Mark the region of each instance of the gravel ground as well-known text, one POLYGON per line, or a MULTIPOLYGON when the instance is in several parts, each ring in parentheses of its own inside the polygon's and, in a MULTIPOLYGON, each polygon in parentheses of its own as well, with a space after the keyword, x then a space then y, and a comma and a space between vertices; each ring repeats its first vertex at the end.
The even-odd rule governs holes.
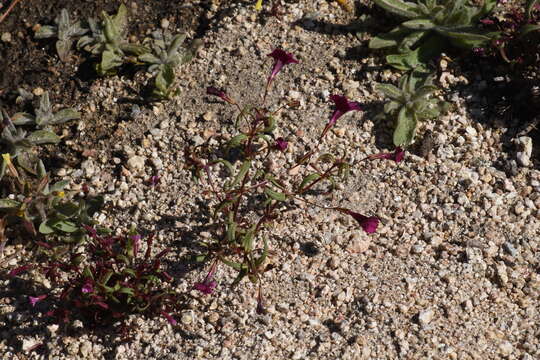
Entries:
MULTIPOLYGON (((317 136, 332 112, 329 94, 341 93, 363 104, 364 112, 354 112, 340 119, 324 147, 347 152, 352 160, 390 149, 391 121, 375 120, 383 99, 373 91, 374 81, 393 81, 399 76, 379 66, 379 59, 349 54, 352 47, 359 55, 368 43, 325 23, 348 24, 351 20, 334 2, 302 0, 288 4, 281 20, 271 16, 263 27, 252 9, 240 4, 204 40, 204 47, 193 62, 180 70, 181 95, 172 102, 161 104, 148 111, 133 108, 132 117, 118 126, 122 130, 113 148, 85 143, 84 114, 115 106, 117 99, 130 85, 128 79, 112 78, 95 82, 96 102, 80 105, 83 116, 78 135, 70 142, 98 149, 77 169, 60 169, 56 175, 73 180, 72 189, 85 178, 96 192, 106 193, 111 210, 100 218, 106 224, 137 224, 148 231, 156 231, 161 245, 175 247, 168 259, 179 291, 192 293, 193 301, 174 327, 161 318, 148 319, 133 316, 128 322, 134 327, 129 342, 118 337, 85 331, 77 321, 64 330, 39 322, 39 306, 31 310, 24 295, 4 297, 0 325, 7 330, 1 333, 0 351, 5 359, 49 358, 54 359, 428 359, 540 359, 539 273, 540 177, 537 163, 523 164, 523 154, 502 151, 501 140, 509 129, 491 126, 483 110, 484 99, 478 96, 483 81, 462 73, 442 71, 442 83, 450 88, 447 98, 454 106, 447 116, 422 124, 418 134, 427 133, 415 154, 407 153, 404 162, 374 161, 355 167, 334 198, 319 198, 323 204, 343 204, 362 213, 375 214, 383 220, 376 234, 367 235, 352 220, 316 209, 290 211, 269 233, 273 268, 263 281, 268 314, 256 315, 255 287, 245 282, 232 291, 229 286, 235 274, 224 266, 217 270, 218 288, 214 295, 202 296, 190 288, 205 275, 205 269, 189 271, 182 261, 198 238, 210 237, 208 214, 199 205, 206 200, 183 167, 183 147, 203 143, 215 136, 228 136, 235 113, 232 109, 205 96, 206 86, 226 87, 228 94, 244 102, 257 101, 272 62, 265 56, 277 46, 295 55, 301 62, 280 72, 269 96, 274 99, 283 96, 301 101, 300 109, 281 115, 281 136, 293 138, 287 154, 275 161, 282 165, 315 141, 317 136), (160 186, 151 190, 145 181, 156 172, 162 177, 160 186), (26 352, 40 342, 50 350, 47 356, 26 352)), ((211 11, 218 12, 217 2, 211 11)))

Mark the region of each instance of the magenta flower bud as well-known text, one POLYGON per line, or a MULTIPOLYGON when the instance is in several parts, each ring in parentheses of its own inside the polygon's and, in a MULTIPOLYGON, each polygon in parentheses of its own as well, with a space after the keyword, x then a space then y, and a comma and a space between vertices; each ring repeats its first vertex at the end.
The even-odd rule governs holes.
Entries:
POLYGON ((171 315, 164 311, 161 311, 161 313, 167 320, 172 326, 177 325, 177 322, 171 315))
POLYGON ((88 281, 82 286, 81 291, 83 293, 91 293, 95 290, 93 290, 93 286, 91 282, 89 281, 88 281))
POLYGON ((389 153, 385 153, 375 154, 368 156, 368 159, 372 160, 375 159, 386 159, 395 161, 397 163, 401 162, 404 158, 405 152, 401 147, 395 147, 397 148, 393 152, 389 153))
POLYGON ((275 140, 275 146, 274 144, 275 149, 276 149, 280 151, 284 151, 286 150, 288 146, 288 142, 281 137, 275 140))
POLYGON ((298 60, 294 59, 293 55, 284 51, 280 49, 276 49, 266 56, 272 57, 275 61, 272 70, 271 74, 268 79, 267 88, 270 83, 284 66, 293 63, 298 63, 298 60))
POLYGON ((216 263, 214 262, 205 278, 202 282, 198 282, 194 284, 194 288, 202 293, 207 295, 212 293, 216 287, 217 286, 217 282, 213 279, 214 274, 216 270, 216 263))
POLYGON ((368 217, 361 214, 350 211, 347 213, 354 218, 360 225, 365 232, 369 234, 376 232, 376 230, 380 221, 378 217, 372 216, 368 217))
POLYGON ((29 301, 33 308, 39 301, 40 301, 46 298, 48 296, 46 295, 42 295, 35 297, 29 296, 29 301))
POLYGON ((212 95, 220 97, 223 100, 231 104, 235 104, 234 100, 233 100, 222 90, 220 90, 214 87, 207 87, 207 91, 206 91, 208 95, 212 95))
POLYGON ((335 104, 336 108, 331 118, 322 133, 321 138, 323 138, 330 129, 330 128, 334 126, 339 118, 348 112, 353 111, 358 111, 362 110, 358 102, 350 101, 344 96, 340 95, 331 95, 330 98, 335 104))

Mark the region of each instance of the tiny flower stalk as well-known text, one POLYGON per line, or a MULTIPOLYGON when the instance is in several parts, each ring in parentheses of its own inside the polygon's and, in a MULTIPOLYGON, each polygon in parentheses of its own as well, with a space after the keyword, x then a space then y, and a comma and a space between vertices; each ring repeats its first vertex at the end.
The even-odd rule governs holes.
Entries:
POLYGON ((207 87, 207 89, 206 91, 208 95, 211 95, 216 96, 229 103, 234 105, 237 103, 232 99, 222 90, 220 90, 214 87, 207 87))

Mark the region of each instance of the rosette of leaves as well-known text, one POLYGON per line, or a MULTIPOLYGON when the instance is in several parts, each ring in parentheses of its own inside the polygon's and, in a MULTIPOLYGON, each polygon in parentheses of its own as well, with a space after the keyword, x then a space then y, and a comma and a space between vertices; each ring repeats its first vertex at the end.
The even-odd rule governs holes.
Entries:
MULTIPOLYGON (((21 153, 29 151, 34 145, 49 144, 55 144, 59 142, 60 138, 52 132, 47 130, 37 130, 30 133, 20 127, 15 126, 15 122, 18 118, 11 119, 4 110, 0 110, 0 120, 2 123, 3 128, 0 137, 0 143, 2 146, 2 153, 8 153, 14 158, 20 155, 21 153)), ((17 124, 25 123, 25 121, 18 119, 17 124)))
POLYGON ((89 29, 82 27, 80 21, 72 22, 66 9, 62 9, 60 13, 55 20, 55 25, 47 25, 41 26, 34 36, 38 39, 52 38, 54 37, 58 38, 56 45, 57 52, 61 61, 66 62, 69 57, 69 53, 75 37, 79 37, 85 34, 89 29))
MULTIPOLYGON (((38 232, 43 235, 56 235, 62 238, 62 242, 79 242, 83 240, 86 232, 83 226, 95 224, 91 217, 103 207, 103 198, 99 196, 87 199, 69 200, 64 191, 69 182, 64 180, 51 184, 42 161, 37 159, 36 169, 37 177, 33 179, 26 176, 15 168, 13 164, 8 164, 8 172, 13 181, 10 192, 17 194, 16 198, 5 197, 0 199, 0 211, 11 225, 21 223, 30 234, 38 239, 38 232)), ((47 243, 38 240, 38 244, 48 248, 47 243)))
POLYGON ((34 125, 41 129, 46 129, 53 125, 61 124, 72 120, 76 120, 80 119, 80 113, 72 108, 66 108, 54 113, 50 101, 48 92, 44 92, 42 96, 40 97, 39 106, 35 111, 35 116, 28 113, 17 113, 13 115, 12 120, 15 125, 34 125))
POLYGON ((384 105, 384 114, 392 116, 397 115, 396 124, 393 136, 394 145, 399 146, 406 146, 413 142, 418 122, 422 120, 434 118, 440 115, 447 108, 447 103, 430 97, 438 89, 433 83, 434 75, 425 76, 424 73, 413 72, 402 76, 398 87, 391 84, 375 84, 375 90, 382 92, 390 101, 384 105))
POLYGON ((369 47, 373 49, 396 48, 399 54, 386 56, 387 62, 399 70, 423 69, 428 61, 441 53, 447 43, 457 47, 469 49, 485 45, 495 37, 498 33, 483 31, 475 26, 479 19, 490 13, 496 4, 496 0, 484 0, 483 6, 479 7, 472 5, 466 0, 419 0, 414 3, 401 0, 374 0, 375 4, 392 14, 405 19, 401 24, 388 33, 376 36, 369 42, 369 47))
POLYGON ((160 314, 173 324, 177 323, 168 312, 175 312, 178 305, 178 294, 168 285, 172 278, 161 266, 162 259, 170 249, 166 249, 153 256, 153 236, 147 237, 145 251, 141 250, 142 237, 133 230, 128 235, 114 236, 87 226, 89 240, 84 245, 84 252, 73 254, 68 262, 52 262, 48 265, 46 274, 52 280, 57 280, 60 273, 68 280, 62 283, 63 289, 57 308, 49 313, 61 320, 68 320, 73 317, 82 316, 83 320, 103 325, 120 320, 133 313, 160 314))
POLYGON ((174 71, 176 67, 191 61, 200 45, 200 41, 195 41, 190 48, 184 48, 180 45, 185 41, 186 34, 177 34, 173 36, 168 32, 156 31, 152 34, 153 40, 150 46, 153 52, 143 54, 137 59, 149 65, 148 71, 152 73, 157 73, 155 81, 155 86, 152 95, 159 99, 167 99, 178 94, 178 90, 174 90, 174 85, 175 75, 174 71))
POLYGON ((129 58, 129 55, 138 56, 149 51, 146 47, 139 45, 130 43, 126 40, 128 27, 127 8, 122 4, 119 8, 117 14, 112 17, 105 12, 102 13, 103 20, 100 22, 94 19, 88 19, 88 23, 91 31, 91 35, 81 37, 76 46, 81 49, 85 49, 95 55, 101 55, 101 60, 96 66, 96 71, 100 76, 111 75, 115 73, 117 68, 129 61, 136 61, 129 58))

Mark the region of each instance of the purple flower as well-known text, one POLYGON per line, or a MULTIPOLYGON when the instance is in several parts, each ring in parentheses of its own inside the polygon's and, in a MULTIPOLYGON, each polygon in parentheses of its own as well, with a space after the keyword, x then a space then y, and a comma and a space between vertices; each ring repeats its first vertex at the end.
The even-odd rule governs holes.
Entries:
POLYGON ((360 225, 365 232, 369 234, 374 233, 376 230, 380 221, 379 217, 374 216, 370 216, 370 217, 357 213, 345 208, 333 208, 333 209, 341 212, 348 215, 352 216, 360 225))
POLYGON ((400 147, 396 147, 394 151, 394 152, 389 153, 385 153, 375 154, 368 156, 368 159, 372 160, 375 159, 385 159, 392 160, 398 163, 404 159, 405 151, 400 147))
POLYGON ((167 320, 172 326, 177 325, 177 322, 171 315, 164 311, 161 311, 161 313, 167 320))
POLYGON ((277 75, 284 65, 287 65, 293 63, 298 63, 298 60, 294 59, 293 55, 284 51, 281 49, 276 49, 266 56, 271 56, 275 60, 271 74, 268 79, 267 87, 274 78, 277 75))
POLYGON ((208 95, 212 95, 220 97, 223 100, 231 104, 235 104, 235 101, 230 98, 223 90, 220 90, 214 87, 207 87, 207 89, 206 91, 208 95))
POLYGON ((44 294, 45 295, 36 296, 38 297, 29 296, 29 301, 33 308, 36 304, 36 303, 46 298, 48 296, 44 294))
POLYGON ((216 270, 216 263, 214 262, 211 267, 208 273, 203 281, 194 284, 194 288, 204 294, 210 294, 213 292, 217 285, 216 281, 212 279, 216 270))
POLYGON ((279 150, 280 151, 284 151, 286 150, 288 146, 288 142, 281 137, 280 137, 275 140, 275 146, 274 144, 275 149, 279 150))
POLYGON ((90 280, 87 280, 84 285, 83 285, 81 289, 82 293, 92 293, 94 291, 93 286, 90 280))
POLYGON ((361 214, 350 211, 349 210, 349 215, 353 217, 360 225, 365 232, 369 234, 374 233, 376 230, 380 221, 378 217, 374 216, 372 216, 368 217, 361 214))
POLYGON ((336 108, 330 120, 323 131, 321 138, 324 137, 331 127, 333 127, 339 118, 346 113, 352 111, 360 111, 361 109, 359 102, 349 101, 344 95, 331 95, 330 98, 335 104, 336 108))
POLYGON ((160 176, 156 175, 153 176, 152 175, 148 181, 148 184, 151 186, 155 186, 159 184, 160 182, 160 176))

